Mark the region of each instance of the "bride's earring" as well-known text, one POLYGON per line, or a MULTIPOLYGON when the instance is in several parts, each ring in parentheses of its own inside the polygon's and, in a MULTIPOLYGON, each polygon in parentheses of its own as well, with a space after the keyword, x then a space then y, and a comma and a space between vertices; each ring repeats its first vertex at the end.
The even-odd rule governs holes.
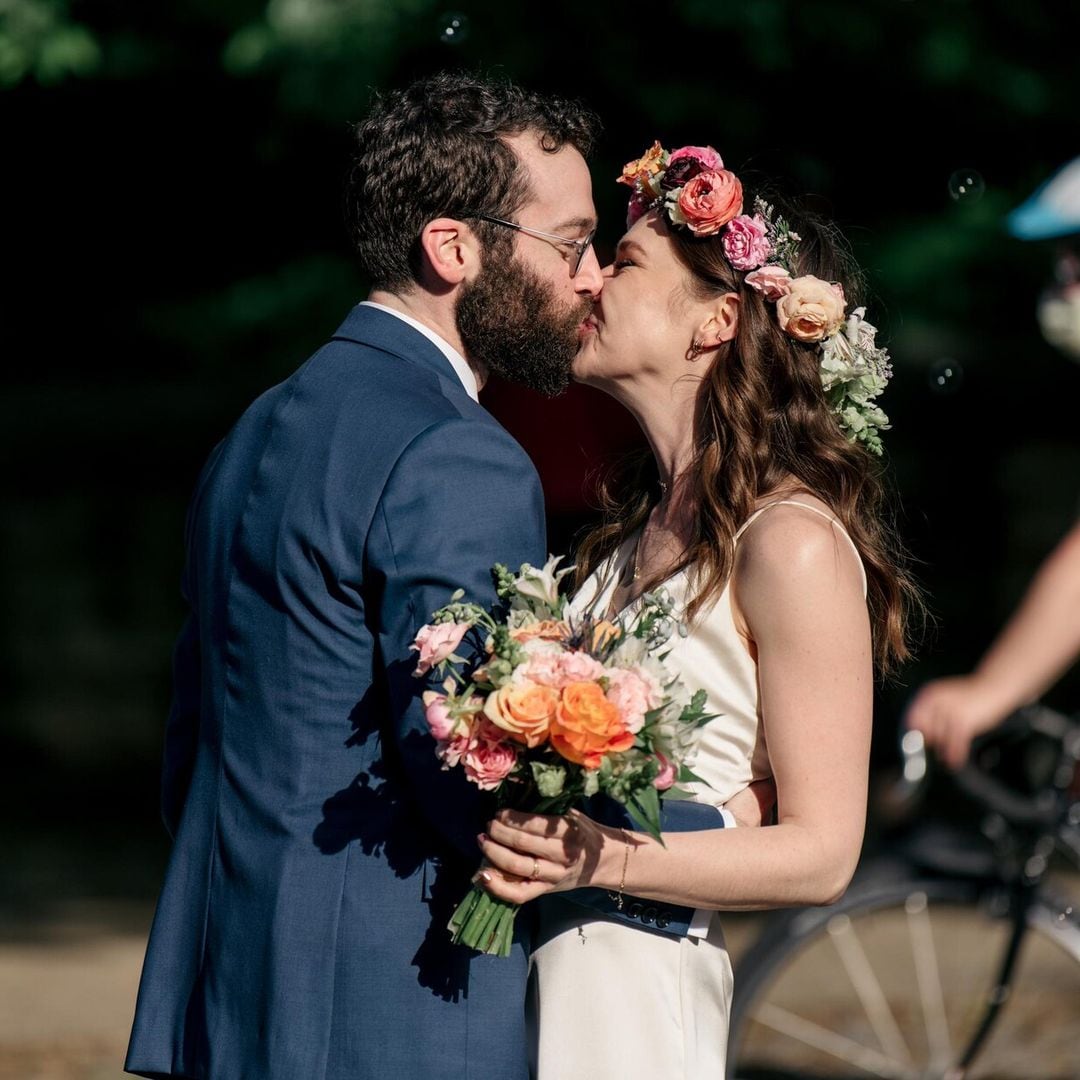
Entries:
POLYGON ((686 359, 691 362, 695 362, 700 356, 704 350, 704 344, 695 337, 686 353, 686 359))

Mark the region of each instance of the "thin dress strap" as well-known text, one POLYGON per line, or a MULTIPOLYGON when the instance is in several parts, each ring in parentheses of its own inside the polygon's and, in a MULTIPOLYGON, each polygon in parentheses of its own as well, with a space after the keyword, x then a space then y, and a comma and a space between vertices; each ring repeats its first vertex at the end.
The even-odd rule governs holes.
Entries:
POLYGON ((864 597, 866 596, 868 586, 865 568, 860 554, 854 542, 840 521, 831 514, 818 508, 796 500, 784 499, 769 503, 755 511, 739 528, 733 538, 736 543, 752 523, 761 515, 774 506, 785 505, 793 505, 813 513, 829 521, 846 539, 855 555, 862 579, 864 597))

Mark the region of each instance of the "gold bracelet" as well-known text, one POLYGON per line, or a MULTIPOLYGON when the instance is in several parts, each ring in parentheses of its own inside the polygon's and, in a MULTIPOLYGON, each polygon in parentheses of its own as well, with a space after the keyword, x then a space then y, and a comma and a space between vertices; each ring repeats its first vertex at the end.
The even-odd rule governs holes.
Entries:
POLYGON ((617 891, 608 893, 609 897, 615 904, 618 911, 622 912, 624 904, 624 895, 629 857, 631 848, 630 839, 625 830, 621 830, 624 842, 624 858, 620 883, 617 891))

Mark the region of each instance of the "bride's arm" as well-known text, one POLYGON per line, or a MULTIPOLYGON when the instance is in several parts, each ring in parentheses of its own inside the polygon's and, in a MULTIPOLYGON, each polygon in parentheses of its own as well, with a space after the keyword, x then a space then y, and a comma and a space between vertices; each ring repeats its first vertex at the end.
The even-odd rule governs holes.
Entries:
POLYGON ((583 817, 554 818, 505 812, 492 822, 481 846, 487 862, 488 890, 509 900, 524 901, 546 892, 591 885, 691 907, 726 909, 828 903, 843 893, 857 863, 864 829, 872 703, 872 658, 869 623, 858 566, 849 545, 825 520, 780 507, 761 520, 740 545, 733 587, 758 653, 761 706, 777 790, 778 825, 762 829, 666 834, 664 847, 639 834, 628 839, 623 831, 600 826, 583 817), (534 872, 534 858, 539 868, 538 881, 520 881, 534 872))

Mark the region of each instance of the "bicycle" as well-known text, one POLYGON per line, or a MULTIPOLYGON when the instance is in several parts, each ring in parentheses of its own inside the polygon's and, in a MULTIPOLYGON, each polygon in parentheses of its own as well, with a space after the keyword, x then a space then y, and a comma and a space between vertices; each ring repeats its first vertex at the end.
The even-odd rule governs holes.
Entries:
MULTIPOLYGON (((982 809, 982 828, 947 823, 919 827, 862 866, 844 897, 833 906, 778 912, 737 965, 729 1037, 728 1080, 844 1080, 856 1077, 882 1077, 898 1080, 1080 1079, 1080 917, 1069 899, 1054 895, 1049 872, 1059 856, 1069 865, 1080 867, 1080 724, 1042 706, 1022 710, 994 734, 977 742, 968 765, 955 774, 956 785, 982 809)), ((908 731, 903 738, 905 796, 925 788, 927 761, 920 734, 908 731)))

